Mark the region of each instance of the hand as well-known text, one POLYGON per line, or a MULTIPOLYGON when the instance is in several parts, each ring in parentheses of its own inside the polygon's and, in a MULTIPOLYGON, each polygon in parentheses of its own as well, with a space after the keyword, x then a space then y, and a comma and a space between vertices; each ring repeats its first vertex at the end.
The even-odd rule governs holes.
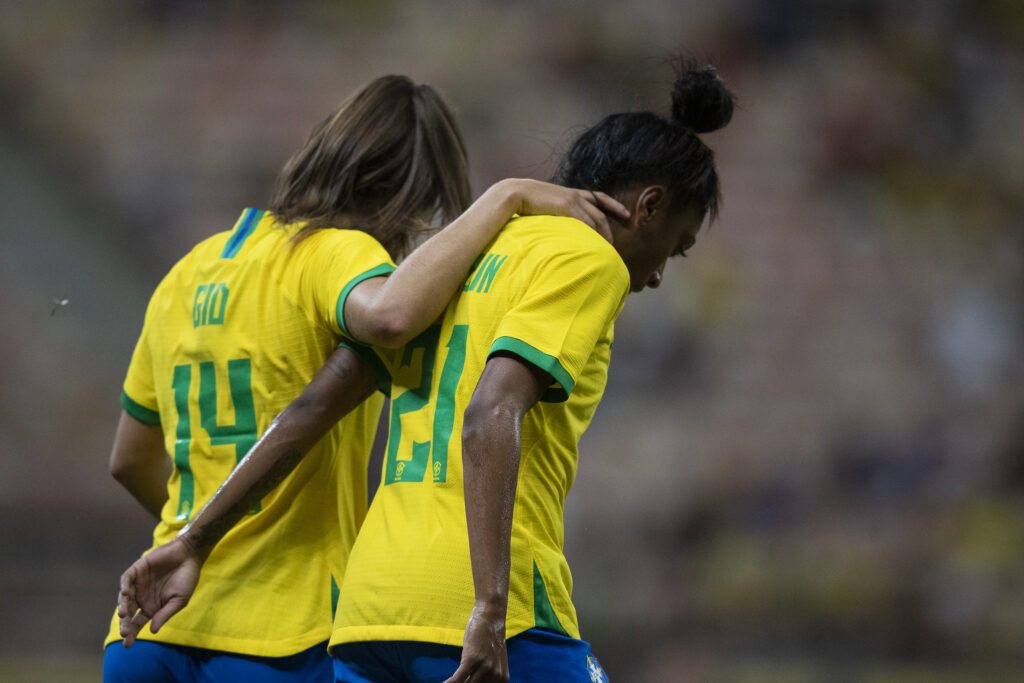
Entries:
POLYGON ((514 183, 514 195, 518 201, 514 212, 520 215, 554 215, 576 218, 593 228, 607 240, 612 243, 612 235, 606 212, 628 221, 630 214, 624 205, 603 192, 568 188, 540 181, 525 179, 513 179, 503 182, 514 183))
POLYGON ((147 621, 152 620, 150 631, 155 634, 171 616, 181 610, 188 602, 198 582, 202 561, 189 545, 179 537, 168 543, 158 547, 135 562, 121 577, 117 614, 120 620, 120 632, 125 648, 130 647, 147 621))
POLYGON ((463 650, 459 669, 444 683, 506 683, 509 679, 509 670, 505 637, 505 608, 499 609, 478 604, 473 609, 465 631, 463 650))

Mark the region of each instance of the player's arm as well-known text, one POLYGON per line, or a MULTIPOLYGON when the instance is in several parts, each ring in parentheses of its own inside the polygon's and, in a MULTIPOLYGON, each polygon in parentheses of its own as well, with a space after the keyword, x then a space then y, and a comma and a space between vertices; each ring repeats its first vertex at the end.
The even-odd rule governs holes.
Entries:
POLYGON ((459 668, 449 681, 507 681, 509 677, 505 637, 505 628, 509 586, 511 530, 521 449, 521 424, 526 413, 535 405, 552 381, 549 374, 513 355, 495 354, 488 361, 465 413, 462 436, 465 501, 475 601, 465 634, 462 659, 459 668))
POLYGON ((164 448, 163 432, 160 426, 143 423, 122 410, 116 431, 109 463, 110 474, 155 517, 159 520, 162 507, 168 498, 167 482, 171 474, 171 462, 164 448))
POLYGON ((373 375, 362 361, 348 349, 338 349, 315 375, 302 393, 280 414, 214 495, 175 539, 139 559, 122 575, 118 606, 120 630, 125 646, 129 647, 144 624, 152 619, 151 632, 157 632, 168 618, 186 605, 198 581, 201 566, 219 540, 259 501, 282 481, 331 427, 372 393, 376 386, 373 375))
POLYGON ((402 346, 437 319, 466 277, 474 260, 513 215, 556 215, 576 218, 596 229, 609 240, 611 234, 605 211, 628 219, 629 213, 622 204, 604 193, 572 189, 529 179, 507 179, 494 184, 456 220, 421 245, 388 277, 371 278, 357 285, 348 296, 344 307, 345 325, 359 342, 393 349, 402 346))

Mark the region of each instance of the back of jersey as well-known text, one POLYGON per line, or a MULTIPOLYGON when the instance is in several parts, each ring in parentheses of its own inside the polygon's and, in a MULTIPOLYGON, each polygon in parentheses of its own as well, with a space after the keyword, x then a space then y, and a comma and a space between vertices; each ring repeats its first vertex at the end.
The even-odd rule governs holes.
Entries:
MULTIPOLYGON (((161 426, 174 467, 168 486, 169 497, 154 535, 154 545, 169 542, 213 494, 281 410, 296 398, 333 350, 344 326, 337 320, 348 290, 362 280, 394 269, 384 249, 364 232, 322 229, 295 246, 289 241, 294 230, 280 225, 267 213, 247 208, 232 230, 204 240, 173 268, 153 295, 125 383, 122 405, 135 418, 161 426)), ((212 552, 191 603, 155 636, 144 629, 140 638, 259 656, 285 656, 327 639, 332 614, 332 573, 341 573, 366 507, 366 465, 383 398, 377 395, 347 417, 303 459, 298 468, 231 530, 212 552), (348 505, 337 513, 338 501, 348 505)))
POLYGON ((578 440, 592 416, 605 385, 613 324, 630 284, 625 265, 612 247, 583 223, 572 219, 540 216, 513 219, 481 256, 459 295, 449 304, 442 321, 396 352, 376 351, 378 372, 391 384, 390 430, 381 484, 354 550, 342 587, 331 645, 362 640, 415 640, 460 646, 474 598, 463 492, 461 431, 463 416, 489 357, 495 353, 510 354, 549 373, 554 380, 539 404, 528 413, 522 426, 522 449, 513 523, 507 637, 540 625, 579 638, 567 565, 562 554, 562 505, 576 472, 578 440))

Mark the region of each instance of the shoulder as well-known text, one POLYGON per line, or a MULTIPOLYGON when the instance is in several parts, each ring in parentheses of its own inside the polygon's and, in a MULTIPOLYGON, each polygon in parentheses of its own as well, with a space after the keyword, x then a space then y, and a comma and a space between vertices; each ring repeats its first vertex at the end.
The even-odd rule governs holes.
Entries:
POLYGON ((614 247, 591 227, 576 219, 556 216, 527 216, 512 219, 498 239, 519 247, 524 253, 524 260, 534 261, 541 268, 571 268, 595 272, 622 282, 628 289, 629 275, 625 264, 614 247))
POLYGON ((586 224, 573 218, 554 216, 528 216, 514 218, 507 226, 503 233, 525 244, 532 244, 556 251, 569 253, 590 254, 602 260, 608 259, 621 261, 613 246, 592 228, 586 224))
POLYGON ((206 238, 196 244, 174 264, 165 276, 160 286, 164 287, 183 278, 189 278, 199 268, 204 264, 209 263, 219 258, 225 244, 230 237, 232 231, 222 231, 206 238))
POLYGON ((327 246, 343 246, 347 248, 375 250, 384 250, 377 240, 367 232, 355 229, 324 228, 317 230, 304 239, 298 244, 303 245, 308 244, 320 247, 327 246))
POLYGON ((390 255, 373 236, 360 230, 348 229, 326 228, 317 230, 293 246, 292 256, 303 262, 309 260, 327 268, 329 264, 347 263, 354 265, 370 262, 376 263, 392 263, 390 255))

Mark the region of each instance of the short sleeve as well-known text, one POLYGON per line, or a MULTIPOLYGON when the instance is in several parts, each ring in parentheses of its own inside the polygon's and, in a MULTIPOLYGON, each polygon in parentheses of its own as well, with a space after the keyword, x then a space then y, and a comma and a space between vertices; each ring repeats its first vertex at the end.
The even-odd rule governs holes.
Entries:
POLYGON ((349 339, 344 339, 338 344, 338 348, 344 348, 352 352, 371 370, 377 383, 379 390, 386 395, 390 395, 391 387, 391 374, 389 367, 395 351, 388 349, 379 349, 356 342, 349 339))
POLYGON ((390 274, 396 268, 386 250, 369 234, 355 230, 324 229, 316 233, 300 243, 300 252, 293 255, 296 267, 300 269, 299 296, 334 333, 349 336, 344 321, 344 304, 352 289, 367 279, 390 274))
POLYGON ((628 271, 615 251, 608 247, 599 249, 583 249, 565 250, 546 257, 538 263, 522 293, 500 321, 488 355, 503 351, 514 354, 551 374, 556 383, 541 399, 550 402, 564 401, 572 393, 575 383, 598 341, 614 321, 624 302, 629 283, 628 271))
POLYGON ((121 395, 121 404, 125 412, 141 422, 153 425, 160 425, 160 418, 155 388, 151 346, 149 342, 153 303, 151 303, 146 315, 142 332, 133 352, 121 395))

